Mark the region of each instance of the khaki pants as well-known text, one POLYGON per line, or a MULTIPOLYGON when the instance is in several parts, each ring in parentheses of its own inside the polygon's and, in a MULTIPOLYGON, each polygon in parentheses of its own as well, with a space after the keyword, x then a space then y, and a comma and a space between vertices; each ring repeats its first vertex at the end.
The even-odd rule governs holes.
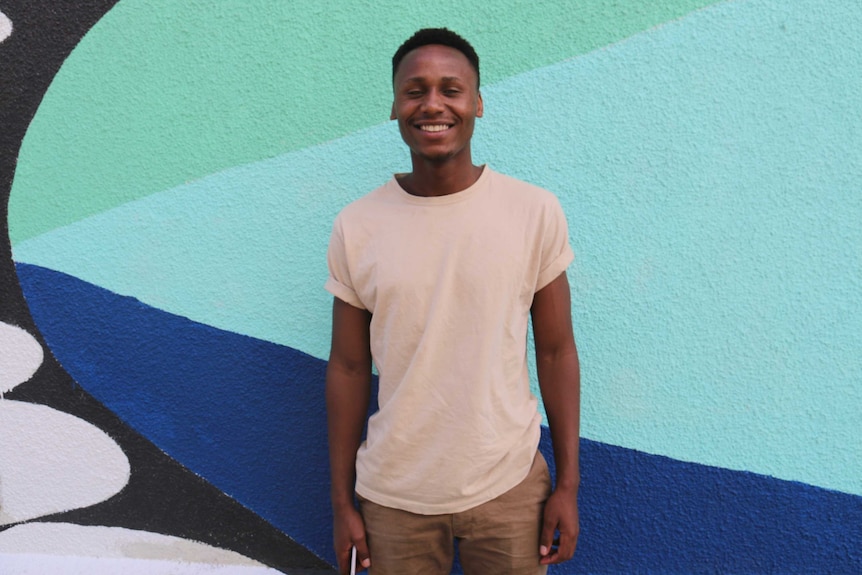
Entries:
POLYGON ((454 540, 458 538, 460 559, 465 575, 543 575, 548 567, 539 565, 539 541, 544 503, 550 494, 551 484, 547 465, 541 453, 537 452, 527 478, 509 491, 490 501, 460 513, 440 515, 421 515, 382 506, 359 497, 360 511, 364 519, 372 564, 369 575, 447 575, 451 572, 454 555, 454 540))

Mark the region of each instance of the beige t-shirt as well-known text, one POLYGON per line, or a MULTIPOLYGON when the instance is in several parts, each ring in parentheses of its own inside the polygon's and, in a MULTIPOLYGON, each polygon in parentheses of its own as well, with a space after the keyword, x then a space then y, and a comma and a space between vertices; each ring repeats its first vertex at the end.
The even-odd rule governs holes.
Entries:
POLYGON ((379 410, 369 419, 367 439, 357 453, 357 493, 375 503, 422 514, 456 513, 479 505, 509 490, 526 477, 538 445, 541 419, 529 384, 526 357, 527 326, 534 293, 559 276, 573 259, 565 218, 558 201, 550 192, 485 168, 475 184, 459 193, 438 197, 416 197, 405 192, 395 178, 344 209, 335 220, 328 253, 330 276, 324 287, 337 298, 372 313, 370 336, 372 356, 379 375, 379 410))

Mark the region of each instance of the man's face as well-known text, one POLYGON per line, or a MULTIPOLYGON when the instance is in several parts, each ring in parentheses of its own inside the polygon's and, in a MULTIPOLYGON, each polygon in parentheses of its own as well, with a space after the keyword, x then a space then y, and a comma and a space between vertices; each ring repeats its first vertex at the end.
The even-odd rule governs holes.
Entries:
POLYGON ((476 117, 482 117, 483 106, 477 85, 477 74, 467 59, 459 50, 441 45, 426 45, 409 52, 400 63, 394 79, 394 98, 391 119, 397 119, 402 137, 414 156, 436 162, 442 162, 469 152, 476 117))

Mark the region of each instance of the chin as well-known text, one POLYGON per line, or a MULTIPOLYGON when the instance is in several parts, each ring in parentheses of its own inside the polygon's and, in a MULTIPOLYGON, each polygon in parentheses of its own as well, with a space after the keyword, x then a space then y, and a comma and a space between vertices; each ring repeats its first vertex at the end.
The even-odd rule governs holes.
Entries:
POLYGON ((458 155, 458 151, 448 150, 419 150, 414 152, 415 155, 423 160, 436 163, 441 163, 451 159, 458 155))
POLYGON ((450 159, 455 155, 451 154, 442 153, 440 154, 436 154, 422 155, 421 157, 426 160, 431 162, 438 163, 442 163, 450 159))

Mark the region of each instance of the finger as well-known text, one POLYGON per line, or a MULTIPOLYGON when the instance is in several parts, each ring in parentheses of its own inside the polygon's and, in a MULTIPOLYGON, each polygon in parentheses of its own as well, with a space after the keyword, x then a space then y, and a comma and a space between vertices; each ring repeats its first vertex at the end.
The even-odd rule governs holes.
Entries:
POLYGON ((357 551, 357 567, 359 568, 366 569, 370 567, 371 563, 370 553, 365 536, 355 542, 355 546, 357 551))
POLYGON ((540 564, 546 565, 549 564, 557 564, 567 561, 573 557, 576 545, 576 540, 573 536, 562 534, 559 540, 555 542, 559 546, 552 548, 551 552, 540 560, 540 564))
POLYGON ((557 561, 558 555, 555 549, 547 555, 540 558, 540 565, 548 565, 558 563, 558 559, 557 561))
POLYGON ((556 528, 556 522, 544 521, 539 541, 540 543, 540 548, 539 550, 540 556, 545 557, 552 553, 552 548, 554 541, 554 536, 556 528))
POLYGON ((350 549, 346 550, 346 553, 343 549, 339 551, 336 558, 338 566, 338 571, 340 575, 349 575, 350 565, 350 549))
POLYGON ((569 533, 567 534, 561 534, 559 546, 556 551, 558 556, 558 562, 566 561, 572 558, 574 554, 577 540, 573 534, 569 533))
POLYGON ((347 547, 339 551, 337 559, 338 563, 338 571, 340 575, 349 575, 350 573, 352 560, 353 544, 348 542, 347 547))

